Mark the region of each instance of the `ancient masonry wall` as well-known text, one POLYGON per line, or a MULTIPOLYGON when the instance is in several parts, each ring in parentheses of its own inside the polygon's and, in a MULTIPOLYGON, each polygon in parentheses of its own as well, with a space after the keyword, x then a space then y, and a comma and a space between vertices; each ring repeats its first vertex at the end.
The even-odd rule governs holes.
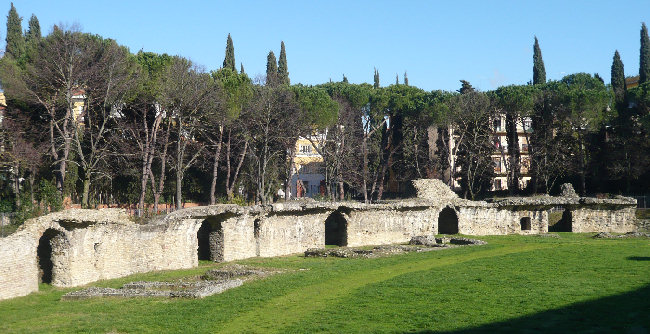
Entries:
POLYGON ((288 212, 282 212, 274 213, 258 218, 257 226, 252 226, 256 236, 254 243, 257 252, 252 256, 270 257, 290 254, 302 252, 310 248, 321 247, 325 246, 325 221, 333 209, 315 209, 313 210, 300 211, 295 214, 288 212))
POLYGON ((394 207, 378 205, 365 210, 359 209, 345 210, 343 215, 347 221, 347 245, 351 247, 397 243, 404 243, 409 241, 413 236, 422 235, 432 235, 436 234, 437 217, 440 209, 436 207, 421 206, 409 207, 394 207))
POLYGON ((572 232, 580 233, 591 232, 605 232, 624 233, 636 231, 639 227, 635 223, 635 207, 625 207, 617 209, 606 210, 595 208, 584 207, 582 208, 575 208, 571 209, 572 227, 572 232))
POLYGON ((548 211, 544 210, 525 210, 509 209, 486 206, 466 206, 458 208, 459 229, 459 233, 471 235, 494 235, 517 234, 536 234, 548 232, 548 211), (530 228, 529 230, 522 229, 522 219, 529 218, 530 228))
POLYGON ((52 284, 61 287, 77 286, 103 279, 115 278, 141 272, 189 268, 198 265, 199 239, 197 235, 202 226, 206 227, 210 258, 217 261, 230 261, 258 256, 267 257, 303 252, 309 248, 325 246, 326 222, 331 217, 330 230, 336 226, 337 232, 329 235, 349 246, 358 246, 408 242, 412 236, 439 234, 441 221, 445 220, 445 227, 469 235, 506 234, 534 234, 548 232, 548 210, 561 205, 572 213, 573 232, 628 232, 636 229, 634 215, 635 201, 629 198, 597 199, 570 197, 513 198, 491 202, 475 202, 460 199, 441 182, 434 180, 419 180, 413 183, 418 192, 418 198, 381 204, 297 202, 275 204, 266 206, 241 207, 234 205, 218 205, 180 210, 145 225, 139 225, 132 222, 123 210, 114 209, 96 210, 66 210, 30 220, 13 235, 0 239, 0 299, 22 296, 38 290, 39 271, 38 254, 39 239, 44 235, 50 236, 51 258, 53 267, 52 284))
POLYGON ((0 240, 0 300, 14 297, 23 296, 38 290, 38 270, 36 262, 36 247, 33 246, 34 242, 34 237, 28 233, 24 232, 18 232, 10 236, 0 240))

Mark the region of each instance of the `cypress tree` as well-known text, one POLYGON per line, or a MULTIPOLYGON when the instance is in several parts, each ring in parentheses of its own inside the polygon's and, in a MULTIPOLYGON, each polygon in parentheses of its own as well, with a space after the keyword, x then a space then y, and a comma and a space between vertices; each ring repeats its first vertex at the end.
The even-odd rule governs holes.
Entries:
POLYGON ((284 42, 282 40, 281 45, 281 49, 279 58, 278 63, 278 79, 280 83, 289 85, 290 84, 289 73, 288 71, 286 55, 285 46, 284 42))
POLYGON ((26 41, 28 44, 41 39, 41 31, 39 22, 37 18, 33 13, 28 24, 28 31, 26 35, 26 41))
POLYGON ((546 83, 546 76, 544 63, 542 57, 541 49, 540 49, 537 37, 535 35, 534 49, 533 62, 534 60, 533 69, 533 84, 542 84, 546 83))
POLYGON ((406 70, 404 74, 404 85, 408 86, 409 84, 406 70))
POLYGON ((377 69, 375 67, 374 72, 374 82, 373 86, 374 88, 378 88, 380 87, 379 74, 377 69))
POLYGON ((22 26, 21 27, 22 18, 18 14, 12 2, 11 4, 11 8, 8 14, 7 19, 6 51, 5 49, 5 53, 16 59, 20 58, 24 54, 25 50, 25 39, 23 35, 22 26))
POLYGON ((245 74, 243 63, 240 63, 240 72, 241 74, 245 74))
POLYGON ((642 23, 641 35, 640 58, 639 81, 639 85, 645 83, 650 77, 650 42, 646 25, 642 23))
POLYGON ((624 66, 621 60, 619 52, 616 50, 613 58, 613 62, 611 68, 611 83, 615 96, 617 102, 621 103, 624 99, 626 87, 624 71, 624 66))
POLYGON ((347 77, 346 78, 345 74, 343 74, 343 78, 342 82, 347 83, 349 83, 347 77))
POLYGON ((274 51, 270 51, 267 57, 266 74, 266 83, 269 84, 274 85, 277 81, 277 71, 278 73, 276 57, 273 52, 274 51))
POLYGON ((399 77, 397 73, 396 75, 396 80, 395 85, 399 85, 399 77))
POLYGON ((225 52, 225 57, 223 63, 223 68, 229 68, 234 72, 236 72, 235 63, 234 47, 233 44, 232 39, 230 34, 228 34, 227 40, 227 44, 225 52))

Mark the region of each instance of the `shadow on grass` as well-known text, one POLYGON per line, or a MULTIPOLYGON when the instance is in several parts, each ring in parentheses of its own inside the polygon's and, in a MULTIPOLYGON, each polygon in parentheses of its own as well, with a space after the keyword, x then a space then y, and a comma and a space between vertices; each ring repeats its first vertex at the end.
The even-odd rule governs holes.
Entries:
MULTIPOLYGON (((442 333, 571 333, 575 332, 582 333, 650 333, 650 284, 642 288, 626 293, 571 305, 563 308, 550 310, 543 312, 506 321, 442 333)), ((440 333, 440 331, 425 330, 416 333, 440 333)))
POLYGON ((650 257, 648 257, 634 256, 626 258, 629 260, 642 261, 650 261, 650 257))

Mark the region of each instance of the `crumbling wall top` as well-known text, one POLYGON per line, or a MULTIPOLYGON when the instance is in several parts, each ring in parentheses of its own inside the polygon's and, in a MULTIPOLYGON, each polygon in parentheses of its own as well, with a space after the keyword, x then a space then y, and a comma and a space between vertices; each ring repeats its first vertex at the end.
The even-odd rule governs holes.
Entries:
POLYGON ((416 191, 417 198, 425 199, 435 201, 452 201, 458 199, 458 195, 452 191, 450 187, 440 180, 436 179, 417 179, 411 181, 416 191))

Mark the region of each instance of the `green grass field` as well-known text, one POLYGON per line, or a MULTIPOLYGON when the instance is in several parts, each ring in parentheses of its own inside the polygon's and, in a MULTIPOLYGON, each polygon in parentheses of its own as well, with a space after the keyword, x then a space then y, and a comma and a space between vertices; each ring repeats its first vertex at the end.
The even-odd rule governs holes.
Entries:
MULTIPOLYGON (((242 264, 293 269, 287 273, 248 283, 241 287, 204 299, 133 299, 111 298, 75 301, 60 301, 61 295, 74 289, 59 289, 44 285, 39 292, 28 296, 0 302, 0 333, 24 332, 157 333, 307 333, 322 332, 341 333, 518 332, 615 332, 650 333, 650 239, 591 239, 589 235, 561 233, 559 239, 534 236, 483 237, 489 245, 468 247, 371 259, 305 258, 298 256, 238 261, 242 264)), ((150 273, 94 283, 93 286, 118 287, 133 280, 169 280, 200 274, 219 265, 205 262, 200 267, 189 270, 150 273)))

